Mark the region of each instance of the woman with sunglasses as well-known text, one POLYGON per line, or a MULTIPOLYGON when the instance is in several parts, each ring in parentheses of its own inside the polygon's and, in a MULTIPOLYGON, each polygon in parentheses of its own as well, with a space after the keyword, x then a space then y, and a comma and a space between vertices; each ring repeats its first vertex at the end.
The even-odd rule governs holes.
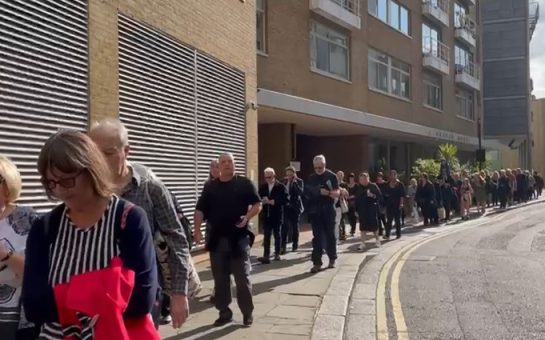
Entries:
POLYGON ((46 141, 38 160, 38 170, 48 197, 62 201, 60 205, 34 223, 28 237, 23 287, 23 303, 29 320, 42 325, 39 339, 62 339, 69 338, 96 339, 132 339, 132 334, 147 339, 159 339, 149 315, 157 295, 157 272, 154 247, 146 214, 142 209, 112 194, 109 169, 101 152, 88 136, 80 132, 67 130, 56 133, 46 141))
POLYGON ((32 224, 37 216, 32 208, 20 206, 15 203, 21 193, 21 177, 15 165, 8 158, 0 155, 0 284, 2 288, 0 292, 0 340, 18 340, 35 339, 37 335, 36 328, 31 324, 27 322, 20 306, 21 286, 25 259, 24 255, 26 240, 32 224))

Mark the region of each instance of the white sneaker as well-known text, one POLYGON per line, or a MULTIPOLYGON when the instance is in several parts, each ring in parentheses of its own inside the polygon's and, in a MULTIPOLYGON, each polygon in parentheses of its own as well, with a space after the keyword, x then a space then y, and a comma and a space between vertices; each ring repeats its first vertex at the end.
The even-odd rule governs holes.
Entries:
POLYGON ((358 250, 362 251, 365 250, 366 247, 364 243, 361 243, 358 248, 358 250))
POLYGON ((376 243, 376 247, 379 248, 381 247, 381 241, 378 239, 377 238, 375 245, 376 243))

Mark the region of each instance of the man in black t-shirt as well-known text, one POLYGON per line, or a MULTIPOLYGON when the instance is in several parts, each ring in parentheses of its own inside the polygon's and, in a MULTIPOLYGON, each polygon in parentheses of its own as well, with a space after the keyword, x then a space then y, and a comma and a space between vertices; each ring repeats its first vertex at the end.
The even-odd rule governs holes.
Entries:
POLYGON ((319 155, 314 158, 313 162, 315 173, 311 175, 305 185, 305 195, 306 201, 305 205, 312 227, 313 235, 312 246, 313 244, 312 258, 313 266, 310 273, 316 273, 321 270, 323 249, 325 247, 329 260, 328 268, 335 268, 335 262, 337 258, 337 254, 335 234, 335 219, 336 213, 334 205, 334 200, 339 197, 340 192, 337 178, 335 174, 326 168, 326 161, 324 155, 319 155))
POLYGON ((250 326, 253 322, 253 310, 252 287, 249 276, 251 267, 250 258, 250 249, 253 235, 248 227, 249 221, 261 211, 261 201, 255 186, 249 179, 235 174, 235 163, 233 155, 229 153, 224 153, 219 157, 220 169, 220 177, 206 183, 197 204, 195 214, 195 240, 198 244, 203 236, 199 232, 205 215, 210 225, 210 236, 206 243, 206 248, 210 253, 210 261, 215 287, 215 306, 219 311, 219 318, 215 321, 214 326, 222 326, 232 321, 233 312, 228 308, 231 302, 230 275, 234 276, 237 288, 237 301, 243 315, 243 325, 250 326))

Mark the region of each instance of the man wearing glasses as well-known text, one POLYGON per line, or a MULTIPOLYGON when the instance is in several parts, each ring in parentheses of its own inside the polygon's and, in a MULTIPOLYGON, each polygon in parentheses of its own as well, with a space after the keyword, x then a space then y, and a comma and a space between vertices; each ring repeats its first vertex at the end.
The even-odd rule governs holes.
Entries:
POLYGON ((271 234, 274 234, 275 247, 274 260, 279 262, 281 247, 281 231, 284 214, 284 208, 287 203, 287 198, 288 194, 285 186, 279 182, 276 178, 275 170, 267 167, 264 171, 265 183, 259 187, 259 194, 263 207, 261 212, 262 216, 264 235, 263 248, 264 246, 264 255, 257 260, 266 265, 270 263, 270 252, 271 234))
POLYGON ((329 263, 328 268, 335 268, 335 263, 337 258, 337 254, 335 234, 335 219, 336 213, 334 203, 340 194, 338 180, 335 174, 326 168, 326 159, 322 154, 314 157, 313 164, 315 173, 313 173, 305 184, 305 194, 306 202, 305 206, 312 226, 313 235, 312 246, 313 244, 312 258, 313 266, 310 273, 316 273, 320 271, 322 266, 322 257, 324 246, 329 259, 329 263))

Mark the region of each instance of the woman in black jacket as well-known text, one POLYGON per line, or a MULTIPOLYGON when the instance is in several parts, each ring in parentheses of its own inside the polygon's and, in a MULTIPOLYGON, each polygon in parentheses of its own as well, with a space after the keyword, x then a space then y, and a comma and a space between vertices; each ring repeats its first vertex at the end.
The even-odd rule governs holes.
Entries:
POLYGON ((430 182, 427 174, 423 173, 421 176, 421 181, 418 187, 416 195, 416 199, 418 203, 421 208, 424 219, 424 226, 428 226, 429 224, 433 222, 435 214, 434 213, 434 209, 436 209, 436 198, 434 185, 430 182))

